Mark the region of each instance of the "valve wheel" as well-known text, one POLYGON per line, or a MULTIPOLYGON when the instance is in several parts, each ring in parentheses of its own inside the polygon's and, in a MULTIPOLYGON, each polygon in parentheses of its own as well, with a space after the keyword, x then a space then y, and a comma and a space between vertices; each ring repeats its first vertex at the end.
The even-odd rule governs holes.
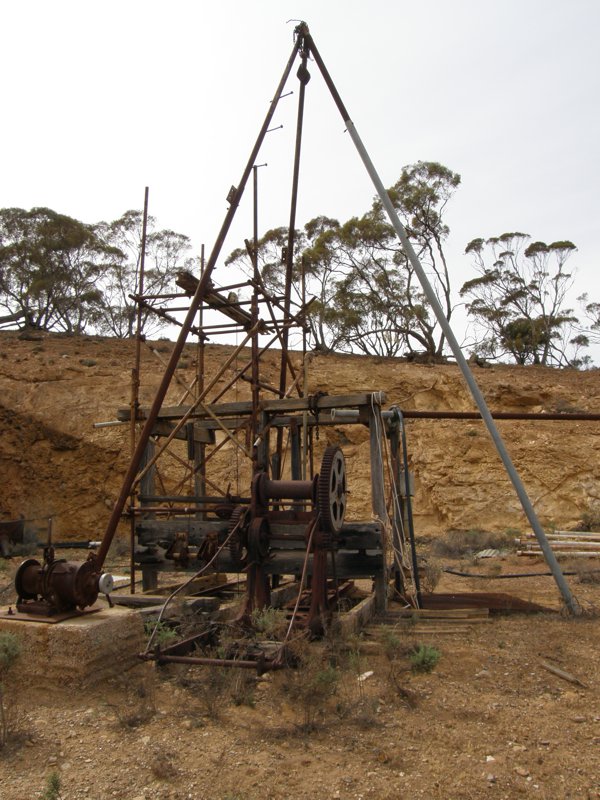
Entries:
POLYGON ((326 448, 321 465, 321 470, 318 478, 317 493, 317 504, 321 520, 321 527, 327 532, 338 533, 342 527, 346 509, 347 499, 345 461, 342 450, 336 445, 326 448))
POLYGON ((229 551, 233 565, 237 570, 242 569, 247 565, 248 559, 247 517, 249 509, 245 506, 237 506, 233 511, 230 518, 229 533, 233 532, 228 544, 229 551))

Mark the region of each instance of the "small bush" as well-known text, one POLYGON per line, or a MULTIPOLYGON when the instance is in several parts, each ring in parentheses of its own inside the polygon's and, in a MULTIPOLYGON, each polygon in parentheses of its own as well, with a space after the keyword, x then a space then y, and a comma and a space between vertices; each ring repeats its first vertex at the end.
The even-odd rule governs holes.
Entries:
POLYGON ((382 637, 382 642, 385 655, 389 661, 393 661, 402 651, 403 646, 400 639, 393 630, 386 630, 382 637))
POLYGON ((456 558, 468 557, 482 550, 491 548, 496 549, 502 549, 512 546, 512 539, 508 533, 498 533, 475 530, 464 531, 454 530, 448 532, 442 537, 436 539, 432 542, 431 549, 432 554, 439 557, 456 558))
POLYGON ((153 644, 163 647, 173 643, 178 637, 177 632, 171 628, 168 624, 163 621, 157 622, 154 620, 146 620, 144 626, 145 634, 150 638, 156 629, 153 640, 153 644))
POLYGON ((230 696, 233 702, 237 706, 247 706, 253 708, 255 705, 255 691, 256 685, 255 676, 246 669, 231 669, 232 676, 230 688, 230 696))
POLYGON ((60 775, 54 770, 47 778, 45 789, 42 795, 42 800, 59 800, 62 798, 60 791, 62 785, 60 775))
POLYGON ((174 754, 166 750, 156 748, 151 756, 150 767, 153 777, 158 780, 169 780, 175 778, 177 774, 177 770, 174 764, 174 754))
POLYGON ((20 643, 16 634, 8 632, 0 632, 0 676, 2 676, 13 664, 20 654, 20 643))
POLYGON ((199 676, 199 688, 198 699, 205 715, 211 719, 215 720, 219 719, 223 710, 227 705, 229 701, 229 691, 231 687, 232 674, 229 668, 217 666, 209 666, 203 668, 199 676))
POLYGON ((591 532, 600 532, 600 507, 596 506, 589 509, 583 513, 579 527, 579 530, 591 532))
POLYGON ((256 632, 262 634, 269 639, 279 640, 284 636, 287 626, 285 611, 271 607, 267 607, 263 609, 254 609, 251 617, 252 625, 256 632))
POLYGON ((411 667, 414 672, 431 672, 435 667, 439 661, 441 654, 436 648, 428 645, 418 645, 410 656, 411 667))
POLYGON ((128 696, 125 702, 120 704, 108 703, 108 705, 114 712, 120 725, 125 728, 138 728, 150 721, 156 715, 155 688, 153 680, 141 680, 137 685, 129 687, 128 696))
POLYGON ((24 541, 17 543, 13 544, 10 550, 11 557, 21 557, 30 556, 36 553, 38 548, 36 541, 24 541))
POLYGON ((573 559, 574 563, 569 564, 575 573, 580 583, 593 584, 600 584, 600 569, 597 564, 590 563, 585 559, 573 559))
POLYGON ((121 560, 130 555, 131 544, 129 538, 122 536, 114 538, 109 550, 108 559, 111 560, 121 560))
POLYGON ((314 730, 316 726, 318 716, 324 714, 328 700, 334 696, 337 690, 340 677, 339 669, 323 662, 323 654, 313 651, 306 643, 294 642, 297 668, 292 670, 286 670, 278 674, 274 679, 279 682, 284 694, 292 701, 294 706, 302 715, 302 721, 299 725, 300 729, 306 732, 314 730))
POLYGON ((11 668, 20 655, 20 643, 16 634, 8 632, 0 632, 0 750, 6 745, 9 732, 9 717, 6 702, 6 696, 4 690, 3 681, 11 668))
POLYGON ((420 575, 420 585, 422 590, 426 593, 432 593, 438 584, 442 574, 442 569, 439 563, 435 561, 429 561, 421 568, 420 575))

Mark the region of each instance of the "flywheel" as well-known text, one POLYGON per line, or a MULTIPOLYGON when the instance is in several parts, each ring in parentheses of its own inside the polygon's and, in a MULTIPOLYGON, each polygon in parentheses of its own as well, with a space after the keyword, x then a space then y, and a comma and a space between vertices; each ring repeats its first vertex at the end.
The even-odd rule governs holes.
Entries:
POLYGON ((322 529, 337 534, 341 529, 343 524, 347 502, 345 461, 342 450, 336 445, 326 447, 322 462, 317 487, 317 504, 320 515, 322 529))

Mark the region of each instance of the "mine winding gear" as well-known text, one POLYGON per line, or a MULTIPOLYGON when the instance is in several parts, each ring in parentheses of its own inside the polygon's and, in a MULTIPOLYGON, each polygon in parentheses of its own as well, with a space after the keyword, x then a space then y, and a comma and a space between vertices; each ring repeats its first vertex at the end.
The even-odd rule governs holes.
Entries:
POLYGON ((263 566, 278 538, 303 540, 313 559, 311 603, 307 621, 308 627, 315 632, 323 627, 323 617, 329 613, 327 594, 327 554, 332 550, 336 536, 343 526, 347 498, 344 455, 338 446, 328 446, 323 456, 320 473, 312 480, 271 480, 265 472, 258 472, 253 479, 250 508, 238 507, 233 513, 230 525, 238 528, 230 540, 230 552, 233 560, 248 573, 247 597, 239 619, 249 623, 254 608, 261 608, 267 604, 268 577, 263 566), (286 522, 286 534, 276 534, 271 526, 271 521, 286 522), (280 506, 283 500, 292 501, 287 509, 280 506))

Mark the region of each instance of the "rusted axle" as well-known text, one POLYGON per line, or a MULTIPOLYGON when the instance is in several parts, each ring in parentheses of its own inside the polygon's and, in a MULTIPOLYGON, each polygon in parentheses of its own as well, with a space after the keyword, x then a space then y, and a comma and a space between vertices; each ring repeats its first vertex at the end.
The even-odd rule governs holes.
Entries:
POLYGON ((155 660, 158 664, 167 663, 179 663, 193 665, 215 666, 256 670, 258 675, 260 675, 267 671, 276 670, 284 668, 285 664, 278 662, 262 658, 257 660, 227 659, 187 656, 168 655, 159 653, 140 654, 140 658, 147 660, 155 660))

